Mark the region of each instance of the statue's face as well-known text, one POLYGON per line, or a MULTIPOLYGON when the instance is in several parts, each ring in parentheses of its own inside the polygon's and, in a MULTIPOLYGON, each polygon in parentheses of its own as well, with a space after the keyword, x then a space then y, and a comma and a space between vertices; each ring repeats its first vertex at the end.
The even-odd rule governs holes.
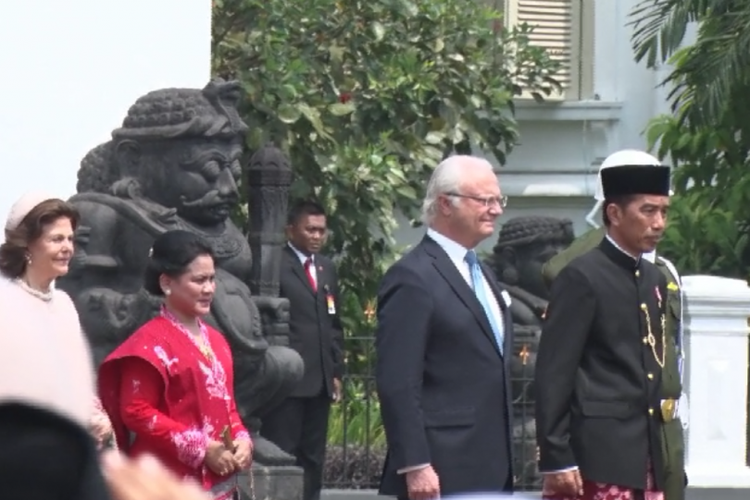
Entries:
POLYGON ((516 255, 519 278, 519 286, 539 297, 547 298, 548 294, 547 288, 543 279, 542 268, 546 262, 566 248, 566 244, 549 242, 547 243, 538 243, 529 245, 524 248, 517 248, 515 253, 516 255))
POLYGON ((240 141, 214 140, 205 139, 170 143, 160 151, 149 151, 142 172, 149 182, 145 183, 144 191, 150 199, 170 208, 175 208, 180 216, 189 221, 200 226, 209 227, 225 222, 239 199, 238 185, 242 174, 241 162, 242 150, 240 141))

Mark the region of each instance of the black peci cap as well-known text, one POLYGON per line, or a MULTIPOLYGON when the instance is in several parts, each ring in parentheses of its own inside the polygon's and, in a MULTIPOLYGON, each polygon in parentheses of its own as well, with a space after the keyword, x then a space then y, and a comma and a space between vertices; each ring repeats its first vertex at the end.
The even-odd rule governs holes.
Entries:
POLYGON ((671 169, 667 166, 641 165, 623 165, 601 169, 601 175, 604 198, 608 199, 613 197, 642 194, 666 196, 670 196, 670 179, 671 169))

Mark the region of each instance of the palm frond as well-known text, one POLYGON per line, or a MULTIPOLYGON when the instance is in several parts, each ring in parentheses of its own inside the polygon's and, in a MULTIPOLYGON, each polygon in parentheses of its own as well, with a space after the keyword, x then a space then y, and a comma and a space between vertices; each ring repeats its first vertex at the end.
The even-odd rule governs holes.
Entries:
POLYGON ((629 16, 633 20, 627 24, 635 28, 631 40, 635 55, 637 63, 646 58, 647 67, 652 68, 665 61, 678 49, 682 42, 689 24, 700 19, 710 11, 713 3, 720 3, 726 0, 643 0, 634 7, 629 16))
MULTIPOLYGON (((739 99, 746 100, 745 94, 750 82, 750 2, 732 2, 734 11, 712 12, 703 19, 696 43, 683 51, 675 63, 676 68, 667 79, 666 83, 674 87, 669 96, 674 110, 680 113, 680 118, 695 127, 713 127, 730 106, 734 106, 739 99)), ((724 1, 725 7, 731 2, 724 1)))

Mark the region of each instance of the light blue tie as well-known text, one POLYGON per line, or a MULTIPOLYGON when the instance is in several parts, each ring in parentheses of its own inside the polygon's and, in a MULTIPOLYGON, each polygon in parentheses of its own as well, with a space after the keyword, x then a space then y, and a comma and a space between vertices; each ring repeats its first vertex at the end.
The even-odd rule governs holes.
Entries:
POLYGON ((478 300, 482 306, 492 329, 496 341, 502 355, 503 352, 503 331, 498 323, 493 313, 483 285, 483 275, 475 251, 469 250, 465 256, 465 260, 469 265, 472 287, 478 300))

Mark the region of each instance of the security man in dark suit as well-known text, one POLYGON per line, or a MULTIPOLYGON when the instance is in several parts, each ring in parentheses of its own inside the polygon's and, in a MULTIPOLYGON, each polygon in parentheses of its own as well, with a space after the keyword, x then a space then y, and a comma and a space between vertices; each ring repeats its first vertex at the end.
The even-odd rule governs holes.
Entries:
POLYGON ((284 250, 280 276, 280 295, 290 300, 290 347, 299 352, 306 368, 302 380, 290 396, 264 418, 262 434, 285 451, 295 456, 298 464, 304 471, 304 500, 319 500, 321 490, 330 404, 341 399, 341 381, 343 370, 343 336, 339 313, 339 293, 337 273, 332 260, 318 253, 326 239, 327 227, 325 210, 318 203, 310 201, 300 201, 291 208, 287 223, 288 243, 284 250))
POLYGON ((493 234, 496 221, 506 203, 493 168, 485 159, 468 156, 452 156, 437 166, 429 182, 423 207, 423 217, 429 228, 423 240, 388 270, 382 281, 378 295, 376 343, 377 355, 376 379, 388 449, 379 493, 409 500, 431 500, 457 494, 510 492, 513 488, 511 441, 510 359, 512 355, 512 325, 509 294, 500 287, 490 270, 478 260, 475 247, 493 234))

